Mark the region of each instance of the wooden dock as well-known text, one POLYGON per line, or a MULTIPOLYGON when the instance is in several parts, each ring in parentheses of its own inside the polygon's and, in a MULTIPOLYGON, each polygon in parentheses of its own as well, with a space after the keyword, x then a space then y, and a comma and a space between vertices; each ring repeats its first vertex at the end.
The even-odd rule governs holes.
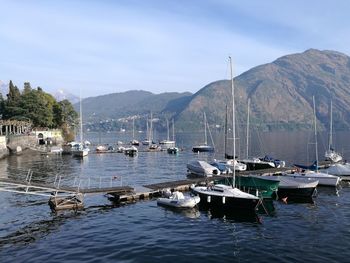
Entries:
MULTIPOLYGON (((0 178, 0 191, 6 191, 27 194, 32 194, 46 196, 50 196, 49 204, 52 210, 69 209, 78 209, 83 208, 83 195, 103 194, 107 194, 112 201, 119 202, 134 202, 141 200, 158 197, 162 195, 162 193, 165 189, 169 189, 172 191, 189 191, 191 186, 201 184, 205 185, 215 180, 219 180, 232 177, 232 173, 231 175, 222 175, 210 177, 197 177, 174 181, 170 181, 151 184, 136 187, 124 186, 81 188, 77 187, 72 187, 53 185, 31 182, 30 180, 22 181, 4 178, 0 178)), ((278 168, 241 172, 237 172, 236 176, 252 174, 279 174, 285 172, 292 171, 293 169, 289 167, 284 168, 278 168)))

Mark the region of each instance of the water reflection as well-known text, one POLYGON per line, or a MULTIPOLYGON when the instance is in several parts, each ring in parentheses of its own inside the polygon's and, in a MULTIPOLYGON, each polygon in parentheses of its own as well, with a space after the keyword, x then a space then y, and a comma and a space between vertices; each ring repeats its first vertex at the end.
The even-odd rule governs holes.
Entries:
POLYGON ((293 196, 285 198, 279 200, 279 202, 280 202, 287 205, 290 204, 310 204, 314 205, 315 203, 315 198, 313 197, 291 197, 293 196))
POLYGON ((14 245, 26 245, 44 237, 57 230, 67 219, 72 218, 79 218, 82 213, 71 211, 68 214, 66 210, 66 213, 59 215, 61 216, 56 216, 49 220, 44 220, 32 223, 21 228, 14 232, 4 237, 0 237, 0 248, 9 246, 14 245))
POLYGON ((275 214, 275 208, 273 200, 270 200, 266 199, 268 200, 263 200, 261 204, 260 204, 258 208, 258 212, 257 213, 261 215, 272 216, 276 215, 275 214))
POLYGON ((224 211, 220 210, 210 209, 211 210, 207 210, 207 214, 210 219, 222 219, 231 221, 236 222, 242 222, 257 223, 261 223, 261 219, 258 215, 257 213, 251 212, 253 213, 248 213, 233 211, 224 211))
POLYGON ((159 206, 159 208, 163 210, 165 213, 170 212, 173 214, 177 214, 185 217, 193 219, 198 218, 199 218, 201 214, 199 210, 197 208, 183 209, 178 209, 170 207, 159 206))

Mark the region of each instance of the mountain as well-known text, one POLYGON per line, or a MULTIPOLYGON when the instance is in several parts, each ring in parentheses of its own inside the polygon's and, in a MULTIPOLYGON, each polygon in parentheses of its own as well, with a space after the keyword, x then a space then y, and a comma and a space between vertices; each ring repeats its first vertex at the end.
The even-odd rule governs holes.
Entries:
MULTIPOLYGON (((319 127, 328 128, 329 118, 329 107, 331 98, 333 98, 333 123, 336 129, 350 128, 350 56, 334 51, 310 49, 302 53, 289 55, 279 58, 273 62, 255 67, 238 76, 234 80, 237 124, 246 125, 247 105, 248 97, 251 101, 250 114, 250 123, 262 130, 289 129, 308 129, 312 126, 313 114, 312 96, 315 96, 317 117, 319 123, 319 127)), ((201 122, 204 110, 206 112, 208 121, 211 125, 224 123, 225 105, 231 106, 231 80, 220 80, 209 84, 194 94, 184 106, 182 110, 176 113, 176 119, 182 129, 186 127, 196 127, 196 123, 201 122)))
MULTIPOLYGON (((336 51, 309 49, 302 53, 292 54, 281 57, 272 62, 255 67, 234 78, 235 89, 236 123, 242 127, 246 125, 248 99, 251 99, 250 114, 250 125, 260 131, 273 130, 291 130, 310 129, 313 125, 313 108, 312 97, 315 96, 318 125, 318 129, 328 129, 330 100, 333 99, 333 125, 337 130, 350 128, 350 57, 342 53, 336 51)), ((165 118, 175 118, 177 131, 189 131, 203 129, 203 112, 206 112, 208 122, 211 127, 223 127, 224 123, 226 104, 230 108, 232 104, 231 99, 231 80, 218 80, 207 85, 194 94, 188 93, 167 93, 155 94, 145 91, 131 91, 87 98, 83 100, 83 112, 85 122, 99 122, 110 119, 107 129, 120 129, 124 124, 118 125, 110 121, 120 119, 130 129, 130 118, 137 118, 136 125, 139 129, 145 129, 146 118, 152 110, 155 117, 161 119, 158 129, 165 129, 165 118)), ((77 111, 79 110, 79 104, 75 104, 77 111)))
POLYGON ((79 97, 62 89, 60 89, 58 90, 52 94, 57 101, 61 101, 67 99, 69 101, 73 104, 78 103, 79 101, 79 97))
MULTIPOLYGON (((177 105, 171 105, 172 101, 180 100, 183 98, 189 97, 193 94, 187 92, 183 93, 171 92, 156 94, 147 91, 137 90, 132 90, 126 92, 109 94, 100 96, 87 98, 82 101, 84 119, 88 121, 97 121, 109 119, 114 119, 125 118, 136 115, 144 116, 150 114, 151 110, 155 115, 160 114, 165 114, 167 111, 170 116, 173 112, 179 111, 177 105), (169 113, 170 109, 172 113, 169 113)), ((74 106, 77 111, 79 111, 79 103, 76 103, 74 106)))

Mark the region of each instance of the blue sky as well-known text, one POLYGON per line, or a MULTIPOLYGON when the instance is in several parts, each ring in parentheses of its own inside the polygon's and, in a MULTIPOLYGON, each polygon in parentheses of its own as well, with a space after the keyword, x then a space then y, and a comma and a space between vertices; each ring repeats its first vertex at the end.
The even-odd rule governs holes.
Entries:
POLYGON ((77 95, 82 91, 82 96, 86 97, 125 91, 134 89, 151 91, 155 93, 181 91, 195 92, 211 82, 229 77, 228 72, 227 57, 232 55, 234 64, 234 74, 238 75, 255 66, 271 62, 283 55, 302 52, 310 48, 336 50, 349 55, 350 5, 349 1, 255 0, 236 1, 232 0, 155 0, 77 1, 32 1, 0 0, 0 80, 7 83, 11 78, 20 88, 26 80, 32 83, 32 87, 41 86, 46 92, 54 92, 60 88, 77 95))

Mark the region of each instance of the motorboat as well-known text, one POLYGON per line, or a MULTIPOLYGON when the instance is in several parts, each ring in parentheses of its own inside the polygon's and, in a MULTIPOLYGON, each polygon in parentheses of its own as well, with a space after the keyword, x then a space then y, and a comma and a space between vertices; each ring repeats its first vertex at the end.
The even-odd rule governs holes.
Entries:
POLYGON ((167 206, 173 208, 177 208, 181 209, 188 208, 192 208, 196 206, 200 201, 200 197, 198 196, 184 196, 183 192, 175 191, 168 197, 162 197, 157 199, 157 203, 158 205, 167 206))
POLYGON ((214 175, 219 175, 221 174, 219 169, 217 167, 210 165, 208 162, 195 160, 190 162, 187 165, 188 173, 202 177, 210 177, 214 175))

